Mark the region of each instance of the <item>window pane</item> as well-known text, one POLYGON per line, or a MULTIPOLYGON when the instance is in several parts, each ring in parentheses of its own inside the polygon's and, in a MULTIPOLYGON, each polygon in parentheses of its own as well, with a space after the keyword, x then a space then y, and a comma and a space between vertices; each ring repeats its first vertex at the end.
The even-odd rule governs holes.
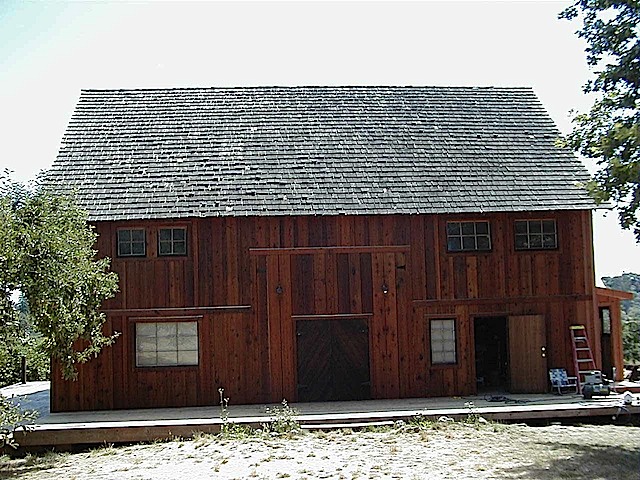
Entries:
POLYGON ((173 229, 173 240, 176 241, 184 241, 185 239, 185 229, 180 228, 178 229, 173 229))
POLYGON ((557 247, 556 236, 553 234, 545 234, 543 237, 543 248, 547 248, 551 249, 557 247))
POLYGON ((537 221, 530 221, 529 224, 529 232, 532 233, 542 233, 542 223, 543 222, 535 220, 537 221))
POLYGON ((118 241, 121 242, 130 242, 131 240, 131 231, 129 230, 119 230, 118 233, 118 241))
POLYGON ((158 337, 157 342, 157 348, 158 352, 174 351, 177 350, 177 337, 173 336, 169 337, 158 337))
POLYGON ((476 248, 476 242, 474 237, 464 237, 462 238, 463 242, 463 250, 475 250, 476 248))
POLYGON ((475 231, 473 222, 463 222, 462 225, 462 234, 465 235, 474 235, 475 231))
POLYGON ((458 222, 448 222, 447 225, 447 234, 450 235, 460 235, 460 223, 458 222))
POLYGON ((178 338, 178 351, 194 350, 198 350, 198 338, 195 336, 186 336, 178 338))
POLYGON ((448 238, 448 250, 451 251, 460 251, 462 247, 461 242, 461 238, 458 237, 448 238))
POLYGON ((454 330, 454 320, 450 319, 445 319, 441 320, 438 320, 439 326, 441 330, 445 331, 449 331, 453 332, 454 330))
POLYGON ((487 236, 479 236, 477 239, 477 246, 478 250, 490 250, 490 244, 489 237, 487 236))
POLYGON ((136 332, 138 336, 149 336, 156 337, 156 323, 136 323, 136 332))
POLYGON ((443 353, 448 354, 454 354, 454 344, 452 343, 448 343, 443 349, 443 353))
POLYGON ((133 243, 131 246, 131 254, 136 255, 144 255, 145 251, 145 247, 144 243, 133 243))
POLYGON ((487 234, 489 233, 489 229, 488 222, 476 222, 476 233, 479 234, 487 234))
POLYGON ((137 359, 137 366, 155 366, 157 362, 156 354, 154 350, 153 352, 138 352, 136 357, 137 359))
POLYGON ((538 248, 542 248, 542 235, 535 235, 531 234, 529 238, 529 248, 534 249, 538 248))
POLYGON ((198 351, 179 351, 178 354, 178 364, 183 365, 198 365, 198 351))
POLYGON ((177 327, 176 323, 163 323, 157 323, 157 333, 158 337, 162 337, 171 336, 175 337, 177 333, 177 327))
POLYGON ((161 241, 159 247, 159 254, 162 255, 168 255, 172 253, 171 250, 171 244, 172 243, 168 242, 161 241))
POLYGON ((144 230, 138 229, 136 230, 132 230, 131 233, 131 240, 135 242, 139 242, 144 243, 145 239, 144 230))
POLYGON ((177 350, 172 352, 157 352, 157 361, 159 366, 170 366, 174 365, 174 366, 178 364, 177 355, 177 350))
POLYGON ((159 239, 162 241, 169 241, 172 239, 171 230, 172 229, 160 229, 159 234, 159 239))
POLYGON ((181 322, 177 324, 178 334, 180 336, 191 336, 189 335, 197 336, 197 322, 181 322))
POLYGON ((525 221, 516 221, 515 224, 515 230, 516 234, 526 234, 528 231, 527 226, 527 222, 525 221))
POLYGON ((174 245, 173 253, 178 255, 185 254, 186 254, 186 243, 182 241, 178 241, 180 242, 175 242, 174 245))
POLYGON ((544 220, 542 226, 544 234, 545 233, 555 233, 556 231, 556 225, 554 220, 544 220))
POLYGON ((130 243, 120 243, 118 246, 118 254, 121 255, 130 255, 132 254, 132 250, 131 245, 130 243))
POLYGON ((456 362, 455 353, 454 351, 449 351, 451 352, 444 352, 443 355, 442 353, 443 363, 454 363, 456 362))
POLYGON ((525 235, 516 235, 515 240, 515 248, 518 249, 526 249, 529 247, 528 242, 528 237, 525 233, 525 235))
POLYGON ((155 337, 137 337, 137 352, 155 352, 157 348, 156 340, 155 337))

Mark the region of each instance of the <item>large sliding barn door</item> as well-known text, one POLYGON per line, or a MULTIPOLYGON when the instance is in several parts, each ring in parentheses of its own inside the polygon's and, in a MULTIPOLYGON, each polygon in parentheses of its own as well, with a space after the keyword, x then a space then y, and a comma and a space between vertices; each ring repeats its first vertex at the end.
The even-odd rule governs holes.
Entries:
POLYGON ((361 400, 370 398, 369 355, 369 335, 367 319, 342 319, 340 320, 300 320, 296 322, 297 330, 297 385, 298 401, 304 402, 344 400, 361 400))
POLYGON ((546 347, 546 332, 544 315, 524 315, 522 316, 509 316, 508 321, 508 330, 510 382, 510 391, 514 393, 542 393, 548 391, 548 381, 546 347))

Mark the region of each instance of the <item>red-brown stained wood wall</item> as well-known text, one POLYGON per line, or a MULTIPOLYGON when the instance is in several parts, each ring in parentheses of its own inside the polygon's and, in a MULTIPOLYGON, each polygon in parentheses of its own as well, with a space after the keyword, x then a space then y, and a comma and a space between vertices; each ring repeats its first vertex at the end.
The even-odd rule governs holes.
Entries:
POLYGON ((572 368, 568 325, 579 323, 587 325, 590 338, 599 338, 599 327, 594 320, 594 282, 590 211, 560 211, 547 212, 436 216, 432 215, 225 218, 97 223, 99 255, 112 257, 112 269, 120 275, 120 292, 103 306, 108 318, 104 331, 122 333, 114 345, 106 349, 97 359, 79 368, 79 382, 65 382, 56 377, 52 388, 52 411, 219 404, 219 387, 234 404, 296 400, 296 363, 295 326, 296 318, 357 314, 368 319, 370 334, 371 391, 373 398, 413 397, 470 394, 476 390, 473 320, 476 316, 543 315, 546 322, 549 366, 572 368), (196 319, 199 326, 200 362, 195 367, 135 368, 134 324, 142 319, 196 319), (487 220, 491 224, 492 248, 490 252, 446 253, 446 221, 487 220), (559 249, 548 251, 514 251, 513 221, 527 219, 553 218, 557 220, 559 249), (454 366, 430 366, 428 318, 456 318, 458 361, 454 366), (144 228, 147 236, 147 258, 117 258, 115 241, 117 228, 144 228), (171 226, 188 228, 188 254, 183 257, 157 257, 157 229, 171 226))

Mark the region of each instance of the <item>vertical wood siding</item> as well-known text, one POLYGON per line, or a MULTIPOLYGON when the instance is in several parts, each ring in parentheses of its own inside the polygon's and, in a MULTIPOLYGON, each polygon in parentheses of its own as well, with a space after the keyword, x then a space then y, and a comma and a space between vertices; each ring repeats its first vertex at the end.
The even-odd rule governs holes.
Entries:
POLYGON ((359 315, 369 321, 371 390, 372 398, 412 397, 469 394, 476 391, 473 318, 484 315, 543 315, 546 323, 549 367, 572 367, 568 325, 575 323, 587 324, 590 338, 599 338, 599 327, 594 320, 594 284, 590 211, 437 216, 428 215, 308 217, 226 218, 96 223, 99 255, 112 257, 112 268, 120 275, 120 293, 103 306, 108 316, 105 332, 121 332, 119 339, 96 359, 79 368, 79 382, 64 382, 55 377, 52 389, 52 411, 219 404, 219 387, 234 404, 296 400, 296 319, 311 316, 359 315), (198 316, 200 365, 193 367, 135 368, 134 331, 136 317, 166 318, 184 315, 198 316), (482 220, 491 222, 492 246, 491 252, 447 253, 446 221, 482 220), (515 251, 513 225, 516 219, 554 218, 557 222, 559 248, 551 251, 515 251), (458 357, 456 365, 431 367, 428 319, 434 316, 456 318, 458 357), (145 228, 148 254, 145 258, 117 258, 115 241, 117 228, 145 228), (157 229, 165 227, 187 227, 188 255, 181 257, 157 257, 157 229))

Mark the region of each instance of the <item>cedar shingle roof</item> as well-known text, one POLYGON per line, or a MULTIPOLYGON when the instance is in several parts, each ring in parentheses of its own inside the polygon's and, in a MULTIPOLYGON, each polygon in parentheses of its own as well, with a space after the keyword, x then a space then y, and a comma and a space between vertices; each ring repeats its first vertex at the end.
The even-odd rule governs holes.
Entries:
POLYGON ((530 88, 422 87, 259 87, 138 90, 83 90, 47 181, 77 190, 79 201, 89 212, 91 220, 105 220, 236 215, 260 215, 440 213, 573 209, 593 209, 595 204, 579 184, 588 178, 586 170, 571 152, 555 146, 559 133, 530 88))

